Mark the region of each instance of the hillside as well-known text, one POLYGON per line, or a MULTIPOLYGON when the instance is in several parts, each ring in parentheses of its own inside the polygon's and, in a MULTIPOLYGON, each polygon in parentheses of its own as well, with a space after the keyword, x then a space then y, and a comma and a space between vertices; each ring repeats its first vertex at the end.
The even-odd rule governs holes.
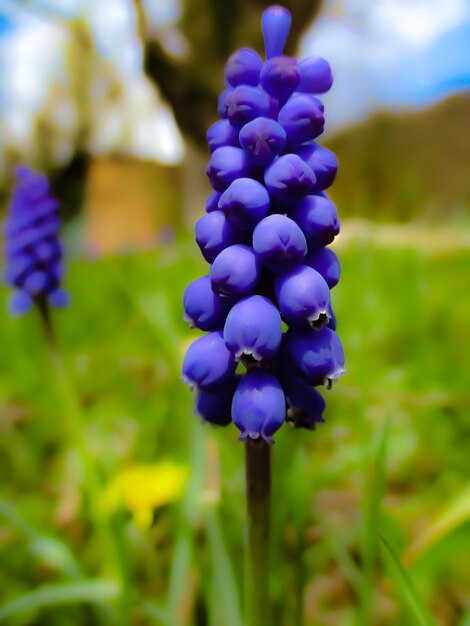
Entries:
POLYGON ((330 193, 340 207, 343 215, 363 216, 378 219, 396 219, 405 220, 417 217, 441 217, 465 211, 470 204, 470 96, 460 95, 451 98, 429 109, 404 113, 400 115, 382 112, 363 123, 353 127, 331 138, 326 145, 336 153, 340 162, 340 171, 330 193))

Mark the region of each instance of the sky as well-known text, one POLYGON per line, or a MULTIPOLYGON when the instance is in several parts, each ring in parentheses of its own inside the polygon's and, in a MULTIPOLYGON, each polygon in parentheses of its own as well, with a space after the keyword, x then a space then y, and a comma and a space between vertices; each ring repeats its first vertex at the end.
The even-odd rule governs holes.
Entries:
MULTIPOLYGON (((96 80, 95 91, 97 120, 89 141, 89 149, 97 154, 115 151, 170 164, 178 163, 184 156, 184 143, 171 111, 153 85, 149 83, 142 71, 142 53, 137 35, 136 18, 129 0, 29 0, 29 5, 44 8, 36 12, 15 10, 15 0, 0 0, 0 175, 2 142, 11 142, 27 151, 35 114, 50 102, 51 85, 60 85, 59 95, 55 94, 54 117, 60 131, 54 142, 54 154, 58 164, 65 163, 70 156, 77 123, 77 111, 65 96, 70 81, 63 51, 69 36, 60 25, 60 20, 80 15, 88 20, 100 55, 113 77, 123 88, 121 99, 111 102, 107 99, 102 77, 96 80), (51 21, 50 14, 59 18, 51 21)), ((470 0, 324 0, 323 11, 301 41, 299 56, 320 55, 331 61, 335 79, 332 91, 324 96, 327 118, 327 131, 331 133, 362 120, 378 109, 385 108, 396 111, 427 106, 457 91, 470 90, 470 0)), ((181 9, 179 0, 143 0, 152 34, 175 56, 189 53, 188 45, 176 26, 181 9)))
POLYGON ((470 0, 359 0, 326 0, 322 13, 305 35, 300 46, 300 56, 319 55, 328 59, 332 66, 335 79, 332 91, 324 97, 329 129, 335 131, 361 120, 381 107, 397 111, 428 106, 457 91, 470 90, 470 0))

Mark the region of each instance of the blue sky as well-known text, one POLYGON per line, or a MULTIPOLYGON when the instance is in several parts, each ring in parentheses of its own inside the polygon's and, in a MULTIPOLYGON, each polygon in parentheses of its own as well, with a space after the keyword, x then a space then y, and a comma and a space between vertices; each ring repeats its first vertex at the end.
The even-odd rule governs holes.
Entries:
POLYGON ((327 58, 333 67, 335 79, 333 91, 324 98, 328 112, 329 130, 336 130, 360 120, 379 108, 398 110, 427 106, 455 92, 470 89, 470 0, 361 0, 326 0, 322 13, 302 41, 300 55, 318 54, 327 58))

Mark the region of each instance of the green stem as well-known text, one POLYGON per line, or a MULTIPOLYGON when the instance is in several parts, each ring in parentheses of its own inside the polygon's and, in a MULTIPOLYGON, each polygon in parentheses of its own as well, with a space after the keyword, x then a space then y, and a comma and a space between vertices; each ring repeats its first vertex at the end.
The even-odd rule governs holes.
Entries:
POLYGON ((271 448, 263 439, 254 440, 248 439, 246 443, 245 457, 247 496, 247 534, 245 596, 246 626, 271 626, 269 590, 269 538, 270 516, 271 472, 271 448))

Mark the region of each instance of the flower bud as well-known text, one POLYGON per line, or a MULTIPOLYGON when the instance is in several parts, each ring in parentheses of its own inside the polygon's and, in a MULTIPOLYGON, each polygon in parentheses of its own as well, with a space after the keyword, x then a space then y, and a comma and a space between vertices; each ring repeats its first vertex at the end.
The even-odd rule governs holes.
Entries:
POLYGON ((298 64, 296 60, 290 57, 284 56, 279 56, 269 59, 263 66, 260 80, 263 88, 269 95, 284 102, 290 97, 295 90, 300 80, 300 72, 298 64))
POLYGON ((222 195, 219 201, 219 207, 225 215, 228 222, 235 230, 242 231, 251 230, 261 219, 267 215, 270 205, 270 200, 269 195, 265 187, 256 180, 248 178, 237 178, 222 195))
POLYGON ((251 247, 241 244, 236 244, 225 249, 217 256, 210 269, 210 277, 213 290, 218 294, 230 296, 238 296, 248 294, 253 291, 258 281, 260 274, 260 262, 256 254, 251 247))
POLYGON ((331 87, 333 82, 333 78, 330 65, 326 60, 321 57, 316 57, 312 56, 300 61, 299 65, 300 75, 300 81, 297 88, 297 92, 304 92, 314 94, 319 94, 326 93, 331 87))
POLYGON ((225 146, 232 146, 239 147, 238 135, 238 131, 232 126, 228 120, 224 119, 213 124, 208 130, 206 135, 209 148, 211 153, 218 148, 225 146))
POLYGON ((213 330, 221 327, 224 323, 231 304, 226 298, 222 298, 216 294, 212 289, 209 276, 204 276, 197 279, 188 285, 185 290, 183 300, 185 315, 185 320, 190 322, 191 327, 195 327, 205 331, 213 330))
POLYGON ((295 147, 312 140, 320 135, 324 129, 324 124, 323 105, 319 100, 308 94, 294 94, 279 111, 278 122, 283 127, 286 132, 287 137, 286 146, 295 147))
POLYGON ((218 98, 218 104, 217 108, 219 117, 223 119, 227 119, 227 109, 226 100, 228 96, 232 93, 233 89, 232 88, 228 88, 221 92, 218 98))
POLYGON ((331 305, 329 288, 326 282, 320 274, 313 269, 304 265, 299 265, 290 271, 277 276, 275 280, 275 291, 280 310, 284 321, 293 326, 303 325, 307 323, 313 328, 318 330, 328 323, 331 313, 331 305))
POLYGON ((314 174, 310 167, 297 155, 293 154, 286 154, 275 159, 272 164, 267 167, 264 176, 265 183, 270 195, 282 204, 289 206, 295 203, 308 194, 314 185, 316 179, 314 174))
POLYGON ((283 7, 275 5, 268 8, 264 11, 262 18, 262 30, 265 42, 266 58, 270 59, 281 55, 291 26, 291 16, 288 10, 283 7))
POLYGON ((337 158, 333 152, 314 142, 310 142, 296 149, 296 153, 311 167, 315 174, 316 178, 316 182, 311 192, 316 194, 330 187, 334 181, 336 177, 338 166, 337 158))
POLYGON ((248 48, 242 48, 231 55, 226 63, 224 73, 227 83, 234 88, 240 85, 248 85, 256 87, 259 83, 262 66, 262 61, 258 54, 253 50, 248 48))
POLYGON ((212 191, 209 195, 206 201, 205 208, 206 212, 209 213, 218 210, 218 203, 221 196, 221 193, 220 193, 216 191, 212 191))
POLYGON ((193 390, 211 393, 222 390, 224 386, 232 384, 235 373, 236 363, 232 355, 225 345, 221 331, 213 331, 195 340, 189 347, 184 358, 182 369, 182 379, 193 390))
POLYGON ((321 195, 308 195, 299 202, 298 205, 289 212, 290 217, 297 223, 304 233, 308 243, 309 251, 330 244, 339 232, 340 225, 335 204, 328 197, 321 195))
POLYGON ((285 144, 286 138, 286 134, 283 128, 274 120, 267 117, 259 117, 254 120, 246 124, 241 130, 239 136, 239 141, 242 147, 249 156, 252 164, 258 167, 266 167, 281 151, 285 144))
POLYGON ((215 150, 212 154, 207 167, 206 173, 215 191, 222 192, 237 178, 246 176, 249 172, 249 161, 248 157, 242 149, 232 146, 223 146, 215 150))
POLYGON ((248 438, 257 439, 261 437, 269 444, 273 443, 272 435, 281 427, 285 419, 286 411, 285 397, 278 379, 271 373, 261 370, 252 370, 243 376, 234 394, 232 405, 232 421, 241 432, 240 440, 244 440, 248 438))
POLYGON ((227 96, 224 101, 224 105, 226 109, 227 117, 233 127, 239 130, 247 123, 256 118, 261 116, 263 117, 267 116, 270 110, 270 100, 267 94, 263 91, 255 87, 241 85, 232 90, 227 96))
POLYGON ((258 255, 262 263, 271 270, 276 273, 285 272, 301 262, 307 251, 307 243, 303 232, 295 222, 286 216, 279 214, 274 214, 266 217, 258 223, 253 232, 253 248, 258 255))
POLYGON ((341 270, 340 262, 336 254, 330 249, 325 247, 313 251, 305 256, 304 264, 316 270, 326 281, 330 289, 336 286, 339 281, 341 270))
POLYGON ((319 392, 313 387, 300 378, 290 376, 282 380, 284 391, 286 396, 287 410, 286 421, 297 428, 301 427, 310 430, 315 430, 317 424, 325 421, 322 416, 326 406, 325 401, 319 392))
POLYGON ((285 335, 283 343, 286 354, 307 382, 312 385, 324 385, 329 389, 333 381, 344 373, 344 354, 341 342, 338 335, 332 330, 325 326, 320 331, 308 328, 298 329, 289 329, 285 335))
POLYGON ((280 346, 282 337, 282 326, 280 314, 275 305, 268 299, 259 295, 251 295, 239 301, 233 306, 228 315, 224 327, 224 339, 227 347, 234 355, 238 361, 242 355, 252 356, 257 361, 274 358, 280 346))
POLYGON ((217 210, 204 215, 196 222, 195 231, 195 235, 196 241, 205 259, 208 263, 212 263, 222 250, 238 241, 238 237, 235 231, 226 219, 222 211, 217 210))

